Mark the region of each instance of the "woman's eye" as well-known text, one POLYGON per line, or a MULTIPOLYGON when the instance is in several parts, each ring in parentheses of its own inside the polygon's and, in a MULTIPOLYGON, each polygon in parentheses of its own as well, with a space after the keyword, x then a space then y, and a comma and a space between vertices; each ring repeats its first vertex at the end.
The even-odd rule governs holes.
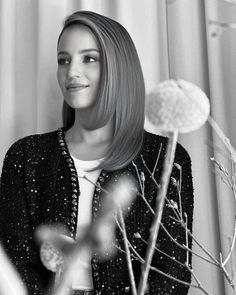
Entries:
POLYGON ((59 57, 58 60, 58 65, 65 65, 69 64, 69 60, 66 58, 59 57))
POLYGON ((90 63, 98 61, 98 58, 97 57, 89 56, 85 56, 84 59, 85 64, 86 63, 90 63))

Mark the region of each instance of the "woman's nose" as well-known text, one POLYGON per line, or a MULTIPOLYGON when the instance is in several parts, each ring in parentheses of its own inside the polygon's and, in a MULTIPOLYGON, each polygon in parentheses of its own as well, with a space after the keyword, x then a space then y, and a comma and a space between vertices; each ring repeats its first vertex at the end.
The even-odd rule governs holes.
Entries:
POLYGON ((82 73, 82 67, 78 62, 72 61, 71 62, 69 66, 68 71, 68 73, 67 74, 69 78, 79 76, 77 77, 81 77, 82 73))

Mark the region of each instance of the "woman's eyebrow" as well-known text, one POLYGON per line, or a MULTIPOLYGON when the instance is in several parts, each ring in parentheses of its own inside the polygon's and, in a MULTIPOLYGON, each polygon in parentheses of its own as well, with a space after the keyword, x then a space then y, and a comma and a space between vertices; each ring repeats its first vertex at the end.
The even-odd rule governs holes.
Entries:
MULTIPOLYGON (((99 50, 94 48, 91 48, 87 49, 83 49, 78 51, 78 53, 81 53, 79 54, 84 53, 85 53, 89 52, 94 51, 98 53, 99 53, 99 50)), ((62 54, 66 54, 65 55, 69 53, 65 51, 60 51, 59 50, 58 55, 62 54)))
POLYGON ((99 53, 99 50, 94 48, 89 48, 91 49, 84 49, 79 51, 79 53, 84 53, 92 51, 95 51, 99 53))
POLYGON ((63 55, 69 54, 65 51, 60 51, 56 54, 60 55, 61 54, 65 54, 63 55))

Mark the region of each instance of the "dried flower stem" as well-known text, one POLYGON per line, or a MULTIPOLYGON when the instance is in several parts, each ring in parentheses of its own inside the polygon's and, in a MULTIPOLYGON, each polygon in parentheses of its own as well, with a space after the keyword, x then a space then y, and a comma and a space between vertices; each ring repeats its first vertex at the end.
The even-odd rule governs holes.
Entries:
MULTIPOLYGON (((195 252, 184 245, 179 244, 171 235, 161 222, 160 225, 164 231, 165 231, 168 236, 176 245, 185 250, 192 253, 192 254, 205 261, 216 266, 218 266, 219 262, 213 257, 210 254, 204 247, 198 243, 199 247, 203 250, 203 249, 207 252, 205 252, 208 256, 210 255, 210 258, 214 261, 209 260, 206 258, 196 253, 195 252)), ((180 222, 181 222, 185 229, 186 229, 186 226, 183 220, 181 220, 180 214, 177 210, 172 207, 171 207, 173 210, 175 214, 178 219, 175 221, 180 222)), ((155 212, 147 201, 145 197, 145 196, 140 194, 147 205, 149 209, 152 214, 155 214, 155 212)), ((185 232, 189 234, 190 230, 185 232)), ((152 173, 149 169, 149 173, 151 174, 152 173)), ((181 194, 180 196, 180 203, 181 201, 181 194)), ((166 197, 167 202, 169 202, 169 201, 166 197)), ((180 192, 179 193, 180 195, 180 192)))
MULTIPOLYGON (((165 227, 161 221, 160 225, 165 232, 171 240, 172 241, 178 246, 183 249, 187 251, 192 253, 192 254, 205 261, 216 266, 219 264, 217 263, 212 261, 196 253, 192 250, 184 245, 179 244, 172 236, 165 227)), ((155 214, 155 212, 147 201, 145 197, 144 197, 140 194, 143 198, 143 199, 147 205, 150 211, 154 216, 155 214)), ((179 218, 177 221, 178 222, 180 222, 179 218)), ((174 209, 173 209, 173 210, 177 211, 174 209)), ((186 225, 183 226, 186 227, 186 225)), ((185 232, 188 233, 188 231, 185 232)))
MULTIPOLYGON (((164 255, 168 257, 173 261, 179 264, 188 269, 188 271, 190 271, 194 278, 197 284, 197 285, 192 284, 176 278, 163 272, 155 267, 154 268, 151 264, 149 269, 160 274, 172 280, 184 285, 194 288, 202 290, 205 294, 209 295, 205 289, 202 286, 199 280, 190 268, 190 267, 180 262, 167 254, 159 249, 155 247, 155 251, 156 250, 160 252, 164 255)), ((143 264, 145 263, 145 261, 138 253, 129 241, 130 240, 127 240, 130 248, 131 249, 133 253, 131 255, 137 260, 143 264)), ((126 251, 125 251, 118 246, 116 245, 114 246, 120 251, 124 253, 126 253, 126 251)), ((120 225, 117 219, 117 224, 121 232, 123 232, 123 230, 120 225)), ((148 244, 149 243, 140 237, 141 240, 146 244, 148 244)), ((184 248, 186 250, 190 250, 185 248, 184 248)))
POLYGON ((236 5, 236 1, 234 0, 221 0, 224 2, 234 5, 236 5))
MULTIPOLYGON (((162 149, 162 142, 160 145, 160 149, 159 149, 157 158, 152 172, 152 173, 153 178, 156 170, 156 169, 160 156, 162 149)), ((145 160, 143 158, 142 156, 142 160, 145 160)))
POLYGON ((125 224, 122 211, 123 210, 119 209, 119 216, 121 224, 123 237, 124 238, 124 242, 126 257, 128 268, 130 279, 132 293, 133 295, 137 295, 137 290, 135 282, 134 274, 131 260, 131 256, 130 253, 128 240, 125 227, 125 224))
POLYGON ((145 262, 142 272, 140 282, 138 289, 138 295, 144 295, 145 293, 149 272, 152 259, 155 249, 156 242, 159 230, 161 220, 162 216, 163 208, 166 194, 173 165, 178 136, 178 132, 174 131, 171 135, 170 133, 169 141, 167 147, 166 155, 164 163, 164 168, 163 173, 161 179, 161 186, 157 193, 156 204, 156 214, 153 222, 151 227, 151 231, 148 248, 146 253, 145 262))
MULTIPOLYGON (((155 247, 155 250, 161 254, 167 257, 178 264, 186 268, 187 266, 183 263, 179 261, 178 260, 173 258, 173 257, 161 250, 157 247, 155 247)), ((148 242, 141 237, 140 236, 140 240, 145 244, 148 245, 148 242)))
MULTIPOLYGON (((191 287, 198 288, 203 291, 204 291, 205 294, 208 294, 206 290, 203 288, 201 283, 193 271, 189 266, 188 264, 185 264, 175 259, 166 253, 162 251, 156 247, 155 250, 156 250, 160 253, 164 255, 173 261, 177 263, 187 269, 191 274, 195 280, 197 284, 197 286, 193 284, 189 284, 191 287)), ((142 241, 146 244, 148 244, 145 240, 141 238, 142 241)), ((157 270, 154 268, 152 268, 153 271, 157 270)))
POLYGON ((225 266, 229 260, 233 252, 234 246, 235 246, 236 234, 236 216, 235 218, 234 225, 234 229, 233 236, 230 249, 228 254, 222 263, 223 266, 225 266))
POLYGON ((160 145, 160 149, 159 149, 157 158, 152 172, 151 172, 144 159, 142 155, 141 154, 141 158, 145 168, 146 168, 150 175, 151 175, 152 179, 154 182, 157 188, 161 187, 160 186, 156 181, 155 176, 156 169, 160 156, 162 149, 162 142, 160 145))
POLYGON ((180 215, 183 220, 182 202, 181 196, 182 180, 182 168, 180 168, 180 179, 177 185, 179 200, 180 215))
MULTIPOLYGON (((181 223, 181 225, 185 228, 186 232, 195 242, 203 251, 204 252, 216 263, 214 263, 217 267, 221 268, 220 269, 232 288, 235 290, 235 286, 226 269, 223 263, 222 257, 220 254, 220 262, 211 255, 196 239, 193 235, 187 228, 187 226, 183 220, 176 220, 176 221, 181 223)), ((220 169, 222 173, 223 172, 225 175, 225 169, 220 169)), ((234 232, 234 236, 236 233, 236 229, 234 232)), ((231 246, 232 252, 233 250, 233 246, 231 246)), ((229 254, 231 255, 232 253, 230 250, 229 254)), ((226 176, 228 175, 226 172, 226 176)), ((175 209, 173 208, 173 210, 177 210, 175 209)), ((231 149, 230 149, 231 151, 233 150, 231 149)), ((235 243, 235 241, 232 242, 235 243)), ((227 143, 227 140, 226 141, 227 143)))
MULTIPOLYGON (((150 268, 151 270, 156 272, 172 280, 184 285, 198 289, 200 289, 204 294, 209 295, 209 294, 202 286, 200 282, 196 277, 194 274, 195 281, 196 279, 197 281, 197 285, 196 285, 183 281, 172 276, 167 274, 152 266, 150 266, 150 268)), ((194 273, 190 270, 192 274, 194 273)))
POLYGON ((162 228, 166 233, 171 240, 172 241, 178 246, 183 249, 191 253, 197 257, 207 262, 216 266, 217 266, 217 263, 213 262, 210 260, 209 260, 201 255, 200 255, 196 253, 192 250, 184 245, 179 244, 171 235, 168 231, 161 222, 161 226, 162 228))
MULTIPOLYGON (((188 225, 188 217, 186 213, 185 214, 186 221, 185 225, 185 229, 186 243, 186 248, 189 248, 188 232, 187 223, 188 225)), ((189 266, 189 253, 190 252, 186 251, 186 265, 189 266)))
MULTIPOLYGON (((159 222, 158 231, 160 226, 161 226, 173 242, 174 242, 180 247, 187 251, 187 258, 186 267, 191 273, 197 284, 198 285, 189 284, 186 282, 182 281, 162 272, 151 265, 151 260, 147 269, 147 259, 144 260, 136 251, 126 237, 124 238, 126 246, 125 245, 126 251, 125 250, 130 275, 132 278, 132 269, 130 272, 130 266, 132 267, 131 259, 131 255, 129 249, 130 248, 134 254, 135 259, 137 259, 144 264, 144 269, 146 269, 155 271, 180 283, 187 285, 200 289, 204 294, 208 294, 206 290, 204 289, 194 273, 188 266, 189 260, 189 252, 206 261, 220 268, 230 285, 235 291, 235 287, 232 280, 226 270, 225 267, 230 258, 234 248, 236 237, 236 222, 235 220, 234 232, 231 245, 230 250, 224 261, 221 257, 220 262, 209 253, 197 240, 193 235, 187 228, 187 224, 183 221, 183 212, 179 212, 178 208, 173 208, 173 207, 168 199, 166 199, 169 204, 172 208, 175 214, 177 219, 174 219, 178 222, 183 226, 186 232, 186 241, 187 245, 181 245, 176 241, 174 239, 160 221, 159 222), (188 236, 190 236, 193 240, 211 260, 208 259, 192 251, 188 246, 188 236)), ((211 117, 208 120, 212 127, 214 129, 225 145, 228 151, 231 155, 232 161, 232 167, 235 168, 236 158, 236 153, 234 149, 217 124, 211 117)), ((227 183, 231 188, 234 194, 236 200, 236 193, 235 178, 229 179, 229 173, 225 173, 225 170, 222 165, 215 161, 220 171, 226 178, 227 183)), ((144 182, 141 178, 137 166, 133 163, 138 177, 139 183, 141 189, 141 193, 137 193, 142 197, 149 209, 151 213, 155 215, 155 212, 147 201, 144 194, 144 182)), ((157 187, 160 188, 160 186, 156 181, 154 177, 155 169, 159 160, 161 150, 160 148, 158 155, 153 171, 151 172, 147 166, 142 156, 142 160, 144 163, 146 168, 152 177, 153 180, 157 187)), ((179 198, 179 203, 182 207, 181 196, 181 181, 177 186, 179 198)), ((137 290, 135 285, 134 276, 131 280, 132 292, 136 295, 137 290), (133 279, 134 285, 132 282, 133 279)), ((123 223, 121 230, 123 235, 125 231, 124 225, 123 223)), ((155 247, 155 243, 154 242, 154 250, 160 250, 155 247)), ((148 245, 150 249, 150 240, 148 245)), ((140 289, 138 291, 139 295, 144 293, 139 293, 140 289)), ((85 177, 84 178, 91 182, 91 181, 85 177)), ((176 262, 181 263, 173 259, 176 262)), ((145 286, 143 291, 145 292, 145 286)), ((146 279, 147 281, 148 273, 146 279)), ((95 186, 97 185, 93 183, 95 186)), ((104 190, 106 193, 108 192, 104 190)))
POLYGON ((216 133, 222 141, 224 144, 226 148, 230 154, 235 164, 236 162, 236 152, 232 145, 230 143, 229 139, 225 136, 223 132, 215 120, 210 116, 208 117, 208 121, 211 126, 216 133))
POLYGON ((138 169, 136 164, 132 161, 132 163, 135 168, 136 172, 139 182, 139 183, 141 190, 143 197, 144 195, 144 188, 143 183, 140 176, 138 169))
MULTIPOLYGON (((220 29, 221 31, 221 32, 231 29, 235 30, 236 28, 236 23, 227 23, 216 20, 209 20, 209 24, 212 25, 213 25, 220 29)), ((214 37, 218 35, 214 34, 214 37)))

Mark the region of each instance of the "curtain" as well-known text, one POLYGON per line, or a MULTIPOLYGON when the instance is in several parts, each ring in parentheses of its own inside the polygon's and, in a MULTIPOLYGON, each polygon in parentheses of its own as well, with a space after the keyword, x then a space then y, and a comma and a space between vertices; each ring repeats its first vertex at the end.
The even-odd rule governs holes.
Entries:
MULTIPOLYGON (((222 0, 128 0, 40 0, 36 1, 26 0, 0 0, 0 132, 1 136, 0 147, 0 165, 9 146, 18 139, 26 135, 51 131, 61 126, 61 115, 62 99, 56 79, 56 48, 58 35, 62 27, 63 19, 72 12, 80 9, 91 10, 108 16, 121 22, 129 32, 137 48, 144 74, 147 94, 159 81, 171 78, 180 78, 195 83, 205 91, 210 99, 212 115, 236 147, 236 137, 234 130, 236 116, 234 116, 235 104, 234 95, 236 88, 234 79, 236 72, 236 58, 234 53, 236 46, 236 31, 213 22, 236 22, 236 6, 222 0)), ((218 259, 221 251, 225 256, 229 246, 229 238, 232 234, 235 209, 230 192, 216 174, 210 157, 224 159, 215 147, 224 148, 208 123, 199 130, 181 137, 180 142, 188 151, 192 159, 193 177, 195 190, 194 237, 218 259)), ((233 294, 218 269, 194 256, 192 269, 210 295, 233 294)), ((203 294, 200 290, 191 287, 189 295, 203 294)), ((194 251, 201 254, 199 247, 194 242, 194 251)), ((235 271, 235 265, 230 264, 228 272, 235 271)), ((155 132, 150 126, 146 124, 148 130, 155 132)))

